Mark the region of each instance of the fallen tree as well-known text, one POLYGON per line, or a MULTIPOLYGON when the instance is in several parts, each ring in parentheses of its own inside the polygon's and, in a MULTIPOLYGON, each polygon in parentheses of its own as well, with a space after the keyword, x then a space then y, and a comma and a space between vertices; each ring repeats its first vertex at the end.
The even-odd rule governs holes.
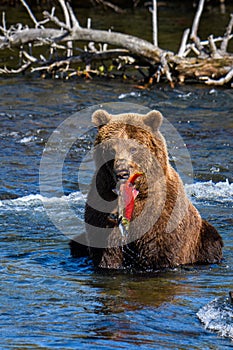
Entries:
POLYGON ((117 72, 126 76, 128 71, 138 71, 143 78, 143 82, 148 85, 165 80, 173 86, 175 83, 200 82, 210 85, 229 85, 233 88, 233 54, 227 51, 229 43, 232 38, 233 14, 230 15, 229 23, 223 36, 215 38, 211 34, 206 41, 201 41, 198 35, 198 28, 205 1, 200 0, 193 22, 192 29, 185 29, 178 53, 160 49, 157 45, 157 34, 156 1, 153 1, 153 21, 154 43, 129 35, 110 31, 91 29, 90 21, 87 28, 81 27, 77 18, 68 1, 57 0, 63 11, 65 20, 61 20, 55 16, 55 7, 49 12, 43 11, 44 20, 38 21, 25 1, 21 1, 34 24, 34 28, 18 24, 7 29, 5 15, 3 12, 0 41, 0 51, 18 47, 19 63, 17 68, 0 67, 0 74, 16 74, 28 71, 32 72, 40 71, 43 76, 49 75, 68 79, 75 75, 84 75, 88 77, 95 75, 116 76, 117 72), (49 48, 49 58, 42 53, 38 53, 38 48, 49 48), (80 42, 85 42, 84 49, 80 48, 80 42))

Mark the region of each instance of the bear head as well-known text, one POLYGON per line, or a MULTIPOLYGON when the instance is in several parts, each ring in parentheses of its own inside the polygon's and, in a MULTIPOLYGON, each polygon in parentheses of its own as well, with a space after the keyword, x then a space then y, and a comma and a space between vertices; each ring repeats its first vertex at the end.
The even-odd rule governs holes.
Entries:
POLYGON ((163 119, 162 114, 158 111, 154 110, 144 115, 133 113, 129 113, 113 115, 104 110, 97 110, 92 117, 92 121, 98 128, 98 132, 95 143, 95 152, 94 157, 97 169, 105 166, 114 178, 116 182, 120 180, 127 180, 130 176, 136 172, 140 172, 149 174, 153 178, 159 176, 159 173, 163 175, 166 173, 168 166, 168 160, 167 149, 165 141, 159 130, 163 119))

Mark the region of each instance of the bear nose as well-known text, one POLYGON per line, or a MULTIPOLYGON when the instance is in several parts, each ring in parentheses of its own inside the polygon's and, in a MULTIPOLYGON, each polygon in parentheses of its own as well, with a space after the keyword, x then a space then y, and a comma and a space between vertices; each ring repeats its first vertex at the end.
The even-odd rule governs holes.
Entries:
POLYGON ((124 159, 119 159, 115 160, 114 168, 117 180, 127 180, 129 178, 130 174, 129 168, 126 160, 124 159))

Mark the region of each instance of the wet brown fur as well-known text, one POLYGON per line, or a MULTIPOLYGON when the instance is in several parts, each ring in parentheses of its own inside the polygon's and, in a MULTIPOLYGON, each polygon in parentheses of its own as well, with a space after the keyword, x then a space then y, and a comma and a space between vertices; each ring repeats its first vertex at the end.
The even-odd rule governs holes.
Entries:
POLYGON ((197 210, 186 196, 183 184, 179 176, 169 163, 167 149, 165 141, 159 130, 163 118, 159 112, 153 111, 145 116, 130 114, 111 116, 106 111, 97 111, 92 118, 99 129, 95 144, 99 145, 103 144, 103 150, 95 155, 96 167, 98 171, 95 175, 88 197, 85 213, 86 223, 90 224, 87 229, 87 247, 76 242, 71 242, 71 251, 74 256, 89 254, 97 267, 112 269, 130 268, 138 270, 155 270, 189 264, 200 264, 219 263, 222 258, 222 240, 216 229, 201 217, 197 210), (143 149, 139 151, 140 167, 133 158, 127 160, 134 171, 147 169, 150 179, 150 171, 152 180, 148 180, 151 194, 148 198, 148 183, 144 176, 138 179, 136 185, 140 193, 135 201, 134 218, 139 218, 137 222, 132 221, 129 234, 133 237, 129 244, 119 244, 120 235, 119 230, 109 219, 109 214, 117 209, 111 203, 118 197, 111 191, 116 184, 111 169, 115 167, 113 161, 100 167, 103 162, 104 147, 112 147, 118 150, 120 146, 112 141, 118 137, 122 139, 135 140, 149 151, 145 155, 143 149), (104 248, 92 248, 96 239, 96 227, 113 227, 108 235, 101 237, 104 248), (105 211, 94 209, 90 203, 94 203, 96 194, 93 189, 96 183, 98 194, 108 201, 105 211), (142 211, 149 202, 146 215, 140 215, 142 211), (140 230, 148 227, 145 233, 140 230), (156 214, 158 217, 155 221, 156 214))

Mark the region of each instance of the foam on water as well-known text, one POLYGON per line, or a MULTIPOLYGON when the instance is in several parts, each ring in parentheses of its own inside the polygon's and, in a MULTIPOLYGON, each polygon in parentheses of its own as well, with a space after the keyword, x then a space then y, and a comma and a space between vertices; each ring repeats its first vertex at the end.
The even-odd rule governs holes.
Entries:
POLYGON ((140 97, 141 95, 141 93, 139 92, 135 92, 133 91, 129 93, 123 93, 118 96, 118 99, 124 99, 130 97, 140 97))
POLYGON ((215 299, 203 307, 198 311, 197 315, 200 320, 204 325, 206 329, 218 332, 218 334, 225 337, 230 337, 233 341, 233 306, 230 302, 227 297, 222 297, 215 299))
POLYGON ((191 199, 194 198, 197 200, 201 200, 209 202, 228 203, 233 203, 233 183, 230 184, 228 180, 224 181, 226 182, 221 182, 215 183, 211 181, 194 183, 194 184, 185 185, 186 192, 191 199))
MULTIPOLYGON (((213 183, 212 181, 195 183, 193 184, 185 185, 186 192, 188 196, 192 199, 208 202, 223 203, 233 204, 233 183, 230 184, 228 180, 224 182, 213 183)), ((5 208, 13 210, 13 209, 20 210, 25 210, 26 208, 43 207, 43 202, 48 201, 46 202, 54 203, 54 205, 59 205, 63 201, 67 201, 71 204, 76 205, 83 205, 86 197, 83 193, 78 191, 70 194, 67 196, 46 198, 38 194, 32 194, 22 197, 16 199, 8 200, 0 200, 0 207, 1 209, 5 208)))
POLYGON ((26 136, 19 140, 18 142, 24 144, 25 144, 36 141, 37 139, 37 137, 33 135, 29 136, 26 136))
POLYGON ((43 203, 45 202, 54 203, 55 206, 60 206, 58 205, 62 203, 62 201, 67 201, 72 204, 81 204, 85 201, 86 196, 80 192, 74 192, 67 196, 57 197, 46 198, 39 194, 32 194, 22 197, 16 199, 8 200, 1 200, 0 203, 0 209, 17 210, 17 211, 36 208, 39 209, 39 208, 43 209, 43 203))

